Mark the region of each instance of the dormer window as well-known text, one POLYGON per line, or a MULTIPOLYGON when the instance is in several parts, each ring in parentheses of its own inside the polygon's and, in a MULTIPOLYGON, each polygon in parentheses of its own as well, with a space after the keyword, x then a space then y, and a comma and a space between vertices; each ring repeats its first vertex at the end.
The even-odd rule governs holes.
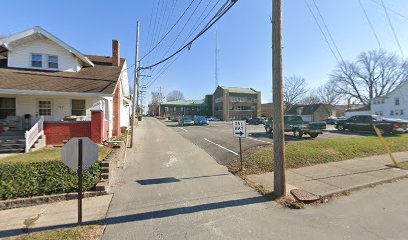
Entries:
POLYGON ((50 56, 49 54, 48 59, 48 68, 53 69, 58 69, 58 56, 50 56))
POLYGON ((31 57, 31 63, 32 67, 41 68, 42 68, 42 55, 40 54, 32 54, 31 57))

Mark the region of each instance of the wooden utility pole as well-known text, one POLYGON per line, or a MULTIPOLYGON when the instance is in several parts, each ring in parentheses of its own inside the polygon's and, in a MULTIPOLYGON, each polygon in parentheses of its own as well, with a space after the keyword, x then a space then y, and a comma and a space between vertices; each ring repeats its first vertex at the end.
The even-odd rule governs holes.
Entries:
POLYGON ((273 79, 273 136, 274 158, 274 194, 278 197, 284 196, 286 192, 285 165, 285 155, 284 122, 283 87, 282 43, 282 0, 272 0, 272 57, 273 79))
POLYGON ((134 86, 132 109, 131 130, 131 136, 130 145, 131 149, 133 147, 134 129, 134 123, 136 116, 136 110, 138 109, 139 93, 139 88, 140 84, 139 79, 139 41, 140 35, 139 37, 140 31, 140 23, 141 22, 137 21, 136 42, 135 62, 134 81, 134 86), (138 97, 135 97, 135 93, 136 95, 138 97))

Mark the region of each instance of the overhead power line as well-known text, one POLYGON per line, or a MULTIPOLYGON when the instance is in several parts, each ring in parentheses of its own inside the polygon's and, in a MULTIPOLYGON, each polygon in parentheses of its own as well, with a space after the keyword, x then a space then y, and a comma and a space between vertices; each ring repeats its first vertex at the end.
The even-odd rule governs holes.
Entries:
POLYGON ((317 5, 315 0, 312 0, 315 7, 326 30, 333 44, 333 45, 337 52, 342 62, 344 63, 344 60, 341 53, 340 54, 339 48, 338 48, 336 43, 327 25, 325 20, 320 11, 319 7, 317 5))
MULTIPOLYGON (((401 18, 405 18, 403 19, 408 20, 408 17, 397 11, 389 7, 386 7, 388 11, 389 11, 401 17, 401 18)), ((379 2, 376 0, 372 0, 370 1, 376 4, 381 7, 383 7, 383 5, 379 2)))
POLYGON ((237 1, 237 0, 228 0, 227 3, 230 2, 223 10, 218 12, 220 13, 214 20, 214 18, 207 24, 205 28, 201 30, 199 34, 198 34, 190 41, 182 47, 172 54, 164 59, 156 63, 149 66, 143 67, 144 68, 152 68, 165 62, 172 58, 179 53, 187 48, 188 48, 201 36, 206 32, 218 21, 234 6, 237 1))
POLYGON ((330 50, 332 54, 338 63, 339 65, 340 63, 339 59, 338 57, 334 51, 329 41, 320 24, 317 18, 311 8, 307 0, 304 0, 305 3, 315 22, 324 38, 324 39, 330 50))
POLYGON ((380 41, 372 23, 364 6, 361 1, 362 0, 358 0, 360 6, 370 27, 371 30, 377 42, 379 49, 383 48, 381 46, 381 45, 380 41))
POLYGON ((142 57, 141 57, 140 61, 142 60, 156 49, 163 41, 174 28, 180 21, 184 16, 189 9, 191 7, 195 0, 192 0, 188 6, 184 11, 182 14, 172 26, 160 40, 142 57))
POLYGON ((381 0, 382 5, 387 19, 388 21, 388 23, 392 31, 396 42, 400 51, 402 57, 404 58, 404 54, 401 46, 397 35, 390 18, 386 7, 383 0, 381 0))
MULTIPOLYGON (((207 10, 212 1, 213 0, 210 0, 200 15, 197 19, 197 20, 193 25, 188 35, 180 46, 181 47, 189 40, 191 36, 204 22, 208 17, 214 10, 221 1, 222 0, 218 0, 211 9, 207 12, 207 10), (208 13, 203 17, 202 17, 205 13, 206 12, 208 13)), ((150 86, 158 80, 177 59, 181 56, 183 52, 171 61, 166 63, 157 71, 157 75, 153 78, 147 83, 150 86)), ((158 68, 154 68, 151 73, 153 73, 158 68)), ((220 9, 221 9, 226 6, 224 4, 220 9)), ((215 15, 219 14, 219 10, 215 15)), ((166 56, 167 52, 162 56, 166 56)))

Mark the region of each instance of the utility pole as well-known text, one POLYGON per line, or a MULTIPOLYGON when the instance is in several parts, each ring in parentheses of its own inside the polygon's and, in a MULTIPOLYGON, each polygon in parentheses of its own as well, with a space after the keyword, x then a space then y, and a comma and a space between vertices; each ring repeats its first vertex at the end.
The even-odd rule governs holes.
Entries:
POLYGON ((273 89, 273 137, 274 159, 274 194, 278 197, 283 197, 286 193, 285 164, 285 148, 284 129, 283 124, 284 120, 283 89, 283 81, 282 48, 282 0, 272 0, 272 47, 273 89))
MULTIPOLYGON (((140 92, 140 108, 138 108, 143 110, 143 100, 144 96, 143 93, 147 91, 143 90, 144 88, 145 90, 146 86, 141 86, 140 89, 141 87, 140 92)), ((139 114, 142 114, 142 111, 139 110, 139 114)))
POLYGON ((159 90, 159 99, 158 103, 159 101, 159 106, 158 110, 159 114, 159 118, 161 115, 161 111, 160 107, 161 109, 162 94, 162 88, 160 85, 159 90))
POLYGON ((139 49, 140 27, 140 23, 141 22, 137 21, 136 41, 135 60, 134 82, 134 90, 132 102, 132 114, 131 127, 131 131, 130 148, 134 147, 133 146, 134 130, 134 123, 136 116, 136 109, 138 108, 137 103, 138 105, 139 89, 139 84, 140 86, 139 77, 139 49), (134 97, 136 93, 137 97, 134 97))
POLYGON ((218 55, 219 51, 218 46, 218 31, 216 31, 216 39, 215 56, 215 88, 216 90, 219 84, 218 77, 218 55))

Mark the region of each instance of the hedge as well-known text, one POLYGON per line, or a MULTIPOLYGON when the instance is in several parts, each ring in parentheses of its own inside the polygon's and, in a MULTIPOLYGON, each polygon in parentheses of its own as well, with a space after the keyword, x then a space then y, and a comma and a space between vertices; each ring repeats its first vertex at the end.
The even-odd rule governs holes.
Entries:
MULTIPOLYGON (((6 163, 0 164, 0 200, 19 198, 53 194, 74 192, 77 191, 77 186, 78 180, 76 171, 71 170, 60 161, 49 161, 45 162, 34 162, 6 163)), ((86 191, 93 189, 99 180, 101 171, 100 162, 97 162, 90 168, 84 171, 83 176, 83 190, 86 191)))

